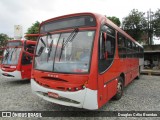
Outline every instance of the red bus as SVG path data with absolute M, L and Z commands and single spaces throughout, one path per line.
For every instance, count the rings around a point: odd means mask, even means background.
M 31 77 L 32 60 L 34 53 L 34 51 L 36 43 L 35 41 L 27 40 L 9 40 L 4 50 L 2 58 L 0 72 L 3 78 L 13 80 L 21 80 L 30 79 Z
M 124 87 L 128 85 L 131 81 L 137 77 L 139 77 L 142 64 L 143 64 L 143 47 L 137 42 L 122 30 L 105 17 L 105 16 L 97 14 L 91 13 L 80 13 L 76 14 L 72 14 L 54 18 L 48 20 L 41 23 L 39 31 L 39 37 L 35 54 L 34 63 L 32 72 L 31 85 L 33 93 L 34 93 L 45 100 L 55 103 L 67 106 L 71 106 L 88 109 L 97 109 L 103 106 L 108 101 L 112 98 L 119 100 L 122 96 Z

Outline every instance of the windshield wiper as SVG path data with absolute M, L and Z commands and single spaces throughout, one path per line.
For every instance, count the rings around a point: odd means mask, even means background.
M 51 50 L 52 52 L 53 41 L 54 40 L 52 40 L 49 47 L 49 50 L 47 58 L 47 63 L 48 61 L 50 56 Z
M 60 61 L 62 54 L 63 51 L 65 47 L 68 43 L 73 41 L 73 40 L 76 36 L 79 30 L 78 28 L 75 28 L 71 33 L 65 42 L 64 44 L 64 38 L 63 40 L 60 54 L 59 58 L 59 62 Z
M 44 46 L 46 47 L 46 45 L 43 39 L 42 38 L 40 39 Z
M 9 56 L 9 52 L 11 52 L 7 49 L 5 50 L 7 51 L 4 57 L 4 60 L 7 60 Z
M 60 53 L 59 60 L 60 61 L 62 54 L 63 48 L 64 50 L 63 46 L 64 42 L 64 38 L 63 37 L 62 45 Z
M 78 28 L 75 28 L 71 33 L 63 45 L 63 48 L 65 48 L 65 46 L 69 43 L 67 42 L 72 42 L 75 37 L 77 34 L 79 30 Z
M 52 40 L 48 49 L 48 50 L 47 63 L 48 61 L 52 50 L 53 42 L 53 41 L 51 33 L 48 32 L 47 35 L 47 45 L 48 43 L 48 37 L 49 35 Z
M 13 50 L 10 57 L 10 61 L 12 58 L 13 52 L 16 50 L 14 49 L 18 50 L 15 48 L 19 48 L 16 46 Z

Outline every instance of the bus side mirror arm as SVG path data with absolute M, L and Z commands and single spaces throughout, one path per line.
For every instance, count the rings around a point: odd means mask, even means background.
M 35 55 L 26 51 L 24 51 L 24 53 L 32 57 L 33 56 Z

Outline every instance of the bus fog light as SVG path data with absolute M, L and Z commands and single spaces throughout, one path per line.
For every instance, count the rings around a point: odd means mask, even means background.
M 78 88 L 75 89 L 78 90 Z
M 68 88 L 69 91 L 71 91 L 71 88 Z
M 85 89 L 86 88 L 83 84 L 82 88 Z

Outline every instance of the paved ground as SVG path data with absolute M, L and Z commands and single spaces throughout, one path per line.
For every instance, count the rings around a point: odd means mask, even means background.
M 100 109 L 97 111 L 160 111 L 160 77 L 158 76 L 150 76 L 142 75 L 140 79 L 139 80 L 135 80 L 131 83 L 125 89 L 123 97 L 118 101 L 114 101 L 112 100 L 110 101 Z M 84 109 L 80 109 L 72 107 L 68 107 L 54 104 L 46 101 L 32 94 L 29 81 L 7 81 L 3 79 L 0 76 L 0 107 L 1 111 L 53 111 L 85 111 Z M 70 117 L 69 118 L 63 117 L 57 117 L 53 119 L 58 119 L 73 120 L 76 118 Z M 86 119 L 84 120 L 92 119 L 94 119 L 90 117 L 77 117 L 76 119 Z M 123 119 L 128 120 L 128 118 L 111 118 L 110 119 L 114 120 Z M 107 119 L 109 118 L 102 117 L 96 117 L 95 120 L 100 119 Z M 138 118 L 141 119 L 150 119 L 152 120 L 153 118 Z M 130 119 L 138 119 L 136 118 L 129 118 Z M 48 119 L 52 119 L 54 118 L 50 118 Z M 47 119 L 49 118 L 44 118 Z

